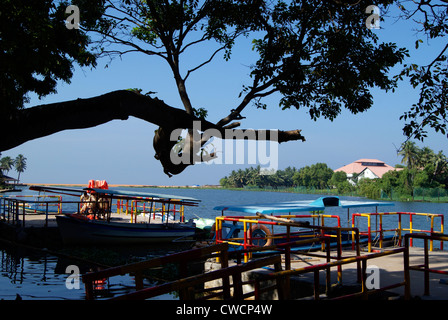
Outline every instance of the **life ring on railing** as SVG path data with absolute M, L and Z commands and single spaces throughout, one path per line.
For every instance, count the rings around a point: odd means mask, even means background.
M 266 243 L 262 246 L 268 246 L 272 245 L 272 240 L 271 233 L 268 228 L 264 225 L 260 224 L 255 224 L 246 232 L 247 238 L 250 238 L 252 235 L 252 238 L 259 237 L 265 237 L 266 241 Z M 261 231 L 258 231 L 264 233 L 264 235 L 261 235 L 257 236 L 256 234 L 258 229 L 259 230 Z M 255 237 L 254 235 L 255 232 Z

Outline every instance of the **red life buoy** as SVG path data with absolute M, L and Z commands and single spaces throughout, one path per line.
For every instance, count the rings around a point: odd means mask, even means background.
M 272 245 L 272 240 L 271 233 L 268 228 L 264 225 L 260 224 L 254 224 L 246 233 L 248 239 L 252 237 L 253 233 L 257 230 L 261 230 L 265 235 L 265 237 L 266 243 L 262 246 L 268 246 Z

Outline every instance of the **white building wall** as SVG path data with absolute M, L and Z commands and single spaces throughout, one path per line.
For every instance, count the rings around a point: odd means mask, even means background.
M 358 176 L 358 180 L 365 178 L 369 179 L 373 179 L 380 178 L 372 172 L 369 168 L 365 168 Z

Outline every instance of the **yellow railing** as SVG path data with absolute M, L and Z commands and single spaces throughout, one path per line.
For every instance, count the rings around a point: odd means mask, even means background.
M 57 207 L 57 212 L 59 215 L 62 211 L 61 212 L 62 195 L 8 195 L 6 196 L 0 196 L 0 198 L 14 198 L 18 199 L 25 198 L 25 200 L 22 205 L 24 205 L 26 211 L 34 211 L 35 214 L 39 211 L 45 211 L 47 205 L 50 207 Z M 44 201 L 48 198 L 58 199 L 56 201 L 48 202 Z M 27 200 L 31 198 L 35 200 Z M 40 206 L 43 209 L 39 209 Z
M 184 223 L 184 215 L 185 209 L 184 205 L 173 203 L 161 203 L 153 201 L 149 199 L 133 200 L 129 200 L 117 199 L 116 204 L 116 213 L 121 214 L 131 215 L 131 222 L 137 222 L 137 216 L 141 214 L 144 218 L 148 214 L 149 220 L 159 218 L 163 221 L 167 221 L 172 217 L 175 221 L 177 213 L 180 221 Z

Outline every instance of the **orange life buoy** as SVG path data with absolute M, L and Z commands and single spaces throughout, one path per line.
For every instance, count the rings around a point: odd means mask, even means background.
M 261 230 L 265 235 L 266 243 L 262 246 L 268 246 L 272 245 L 272 240 L 271 233 L 268 228 L 264 225 L 260 224 L 255 224 L 248 230 L 247 231 L 247 238 L 251 238 L 251 237 L 256 230 Z

